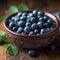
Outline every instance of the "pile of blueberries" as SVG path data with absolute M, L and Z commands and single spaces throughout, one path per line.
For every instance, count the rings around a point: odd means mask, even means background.
M 55 28 L 56 26 L 55 22 L 52 20 L 53 19 L 49 17 L 45 14 L 46 13 L 41 11 L 35 10 L 28 12 L 20 12 L 16 14 L 16 15 L 11 17 L 8 21 L 8 28 L 12 30 L 14 32 L 21 34 L 35 35 L 46 33 L 49 32 Z

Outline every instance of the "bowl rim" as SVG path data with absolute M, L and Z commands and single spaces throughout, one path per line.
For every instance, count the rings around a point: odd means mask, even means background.
M 24 34 L 24 35 L 14 32 L 7 27 L 6 23 L 8 19 L 14 15 L 15 15 L 20 12 L 18 12 L 8 15 L 3 24 L 4 26 L 4 31 L 5 29 L 12 34 L 19 36 L 27 36 L 27 37 L 31 36 L 35 37 L 38 36 L 42 36 L 40 37 L 46 36 L 44 37 L 51 35 L 51 33 L 52 33 L 58 29 L 59 27 L 59 21 L 55 15 L 54 17 L 54 15 L 47 12 L 44 13 L 51 18 L 52 18 L 53 22 L 54 20 L 56 24 L 56 26 L 52 31 L 42 34 L 34 35 L 30 35 Z M 20 11 L 23 12 L 32 12 L 29 10 L 27 11 Z

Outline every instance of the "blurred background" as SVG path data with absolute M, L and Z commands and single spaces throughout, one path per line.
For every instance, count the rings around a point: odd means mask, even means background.
M 45 11 L 50 12 L 59 12 L 60 10 L 60 0 L 0 0 L 0 17 L 4 16 L 3 15 L 7 14 L 8 10 L 10 7 L 11 6 L 18 6 L 22 3 L 23 3 L 29 7 L 31 11 L 31 9 L 36 9 Z

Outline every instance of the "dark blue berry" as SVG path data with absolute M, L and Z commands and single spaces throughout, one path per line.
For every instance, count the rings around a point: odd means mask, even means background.
M 40 11 L 42 12 L 38 12 L 38 16 L 39 14 L 42 18 L 44 16 L 44 12 Z
M 20 20 L 26 21 L 27 20 L 26 16 L 22 16 L 21 15 Z
M 41 29 L 40 34 L 42 34 L 46 32 L 45 29 Z
M 22 16 L 27 16 L 27 13 L 22 13 Z
M 43 28 L 45 28 L 49 27 L 48 23 L 44 23 Z
M 31 26 L 32 31 L 33 30 L 37 28 L 37 24 L 35 23 L 34 22 Z
M 38 34 L 39 33 L 38 29 L 35 29 L 34 32 L 34 34 Z
M 17 15 L 14 20 L 15 24 L 16 23 L 21 20 L 19 18 Z
M 27 21 L 26 26 L 31 26 L 31 24 L 32 23 L 28 22 Z
M 24 28 L 24 32 L 27 34 L 30 32 L 31 28 L 27 26 L 27 27 Z
M 1 39 L 0 40 L 0 45 L 4 45 L 5 43 L 5 41 Z
M 32 13 L 28 13 L 27 18 L 28 19 L 34 16 L 33 15 Z
M 29 50 L 28 53 L 31 57 L 35 57 L 36 56 L 36 52 L 33 50 Z
M 50 32 L 50 28 L 46 28 L 45 30 L 47 32 L 45 33 Z
M 45 15 L 43 18 L 46 22 L 49 18 L 49 17 Z
M 19 21 L 18 23 L 17 21 L 17 26 L 24 27 L 25 26 L 25 22 L 23 21 Z
M 38 22 L 37 25 L 39 28 L 42 28 L 43 24 L 42 22 Z
M 37 16 L 37 12 L 39 12 L 37 10 L 33 10 L 32 14 L 33 12 L 33 15 Z
M 14 22 L 10 22 L 9 24 L 9 28 L 12 29 L 12 27 L 16 26 L 15 25 L 15 23 Z
M 21 17 L 22 16 L 22 12 L 20 12 L 16 15 L 19 17 Z
M 11 29 L 16 32 L 18 28 L 17 26 L 16 26 Z
M 35 22 L 38 20 L 34 17 L 31 17 L 30 20 L 30 22 L 34 23 Z
M 34 35 L 34 31 L 30 31 L 29 34 L 30 35 Z
M 23 32 L 23 28 L 21 27 L 19 27 L 17 31 L 17 33 L 21 33 L 20 34 Z

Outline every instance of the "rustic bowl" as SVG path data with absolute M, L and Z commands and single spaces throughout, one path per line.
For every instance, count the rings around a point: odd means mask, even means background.
M 34 49 L 44 47 L 48 45 L 49 44 L 51 44 L 56 37 L 58 33 L 59 27 L 59 22 L 57 18 L 51 14 L 46 12 L 44 13 L 48 16 L 51 17 L 54 22 L 55 22 L 56 26 L 53 30 L 47 33 L 46 33 L 39 35 L 30 35 L 32 36 L 26 35 L 22 35 L 14 32 L 10 30 L 7 26 L 7 20 L 8 20 L 13 16 L 17 14 L 19 12 L 15 13 L 7 17 L 4 23 L 4 28 L 7 35 L 10 39 L 12 44 L 17 45 L 15 46 L 20 47 L 30 49 Z M 30 11 L 24 11 L 27 12 L 32 12 Z

